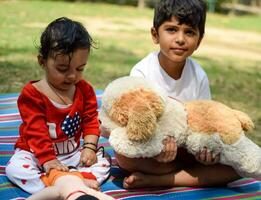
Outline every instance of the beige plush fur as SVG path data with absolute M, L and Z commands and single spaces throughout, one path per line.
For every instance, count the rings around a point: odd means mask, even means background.
M 156 126 L 157 120 L 161 115 L 164 109 L 164 106 L 159 96 L 155 95 L 152 91 L 149 91 L 141 88 L 139 89 L 133 90 L 123 94 L 116 100 L 113 103 L 109 112 L 109 116 L 113 121 L 117 123 L 122 127 L 126 126 L 127 130 L 127 134 L 130 140 L 139 141 L 145 141 L 152 137 L 154 130 Z
M 188 152 L 194 155 L 206 148 L 214 154 L 212 155 L 220 154 L 220 163 L 231 166 L 243 177 L 261 178 L 261 148 L 243 134 L 253 127 L 253 123 L 249 117 L 244 113 L 240 111 L 234 110 L 223 104 L 215 101 L 207 100 L 199 100 L 183 103 L 167 96 L 165 92 L 161 89 L 156 87 L 155 84 L 148 81 L 141 77 L 122 77 L 115 80 L 107 86 L 103 94 L 102 101 L 102 106 L 99 115 L 101 122 L 105 129 L 110 131 L 109 142 L 116 152 L 130 158 L 153 157 L 159 154 L 164 149 L 163 140 L 167 137 L 174 137 L 176 141 L 177 146 L 186 148 Z
M 164 109 L 164 106 L 159 96 L 155 95 L 155 93 L 151 91 L 140 88 L 125 93 L 113 102 L 111 109 L 109 112 L 109 116 L 113 121 L 117 123 L 122 127 L 127 127 L 127 134 L 130 140 L 139 141 L 145 141 L 152 137 L 157 123 L 157 120 L 161 115 Z M 185 105 L 188 115 L 188 124 L 192 131 L 204 134 L 212 134 L 218 132 L 222 140 L 226 144 L 234 144 L 240 137 L 241 133 L 243 130 L 247 131 L 254 126 L 250 118 L 244 113 L 238 110 L 234 110 L 223 104 L 215 101 L 207 100 L 197 100 L 186 103 Z M 225 118 L 226 123 L 223 122 Z
M 218 132 L 222 140 L 226 144 L 232 144 L 236 142 L 240 137 L 241 133 L 243 129 L 246 131 L 253 127 L 253 123 L 249 117 L 244 113 L 240 111 L 234 110 L 225 105 L 215 101 L 205 100 L 199 100 L 186 103 L 186 107 L 188 114 L 188 123 L 193 132 L 199 132 L 205 134 L 210 134 Z

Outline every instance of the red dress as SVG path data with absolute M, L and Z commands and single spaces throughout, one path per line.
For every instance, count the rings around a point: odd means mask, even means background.
M 22 123 L 20 126 L 20 136 L 14 147 L 33 152 L 41 165 L 47 161 L 55 159 L 57 155 L 61 155 L 70 153 L 79 147 L 81 134 L 83 138 L 87 134 L 99 135 L 99 126 L 97 108 L 97 103 L 95 93 L 91 85 L 82 80 L 77 83 L 73 103 L 67 108 L 62 109 L 55 107 L 48 97 L 36 89 L 32 84 L 33 82 L 28 83 L 23 89 L 18 100 L 18 106 L 22 119 Z

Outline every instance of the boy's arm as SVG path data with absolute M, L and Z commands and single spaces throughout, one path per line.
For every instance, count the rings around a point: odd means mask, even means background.
M 164 147 L 160 154 L 154 157 L 154 159 L 155 159 L 159 162 L 166 163 L 171 162 L 176 158 L 177 152 L 177 147 L 175 139 L 172 137 L 168 137 L 163 141 Z
M 160 154 L 154 157 L 158 162 L 166 163 L 171 162 L 176 158 L 177 154 L 177 146 L 174 138 L 172 137 L 168 137 L 163 141 L 164 147 L 164 148 Z M 220 160 L 220 156 L 219 154 L 214 156 L 211 152 L 206 149 L 201 150 L 203 151 L 198 152 L 196 156 L 195 157 L 196 160 L 202 164 L 207 165 L 212 165 L 217 164 Z
M 212 165 L 217 164 L 220 160 L 220 154 L 216 155 L 213 155 L 208 149 L 204 148 L 203 150 L 197 153 L 195 157 L 197 161 L 201 163 L 201 164 L 208 165 Z

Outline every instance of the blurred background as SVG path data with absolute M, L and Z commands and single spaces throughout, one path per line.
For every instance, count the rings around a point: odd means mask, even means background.
M 0 0 L 0 93 L 18 93 L 29 80 L 39 79 L 43 73 L 37 62 L 39 39 L 41 33 L 48 23 L 59 17 L 64 16 L 80 21 L 88 30 L 96 42 L 97 49 L 93 49 L 84 76 L 97 89 L 104 89 L 109 82 L 121 76 L 128 75 L 130 70 L 136 63 L 150 52 L 159 48 L 151 42 L 150 29 L 152 25 L 153 7 L 158 0 L 106 0 L 42 1 L 36 0 L 28 1 L 10 0 L 6 1 Z M 209 77 L 213 100 L 220 101 L 234 108 L 239 109 L 249 114 L 257 127 L 248 135 L 261 147 L 261 17 L 261 0 L 206 0 L 208 7 L 206 34 L 201 45 L 193 56 L 202 66 L 206 71 Z

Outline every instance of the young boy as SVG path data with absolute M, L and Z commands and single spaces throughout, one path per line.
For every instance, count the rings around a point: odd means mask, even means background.
M 154 52 L 150 54 L 135 65 L 130 74 L 132 76 L 141 76 L 153 82 L 164 89 L 171 97 L 184 101 L 196 99 L 211 99 L 207 75 L 197 62 L 189 58 L 198 47 L 204 35 L 206 15 L 206 6 L 203 0 L 161 0 L 155 9 L 153 26 L 151 30 L 152 38 L 155 44 L 159 44 L 160 48 L 160 52 Z M 196 156 L 196 159 L 182 149 L 177 149 L 175 142 L 173 138 L 169 138 L 164 141 L 165 147 L 162 153 L 153 159 L 146 158 L 132 159 L 116 154 L 117 159 L 120 167 L 132 173 L 129 177 L 125 178 L 123 185 L 126 188 L 148 187 L 155 186 L 211 186 L 225 184 L 239 178 L 239 177 L 233 169 L 227 166 L 216 164 L 219 160 L 219 156 L 213 157 L 209 151 L 205 149 Z
M 180 0 L 168 1 L 164 0 L 159 3 L 155 11 L 153 26 L 151 29 L 152 38 L 154 43 L 160 45 L 160 51 L 152 52 L 133 67 L 130 74 L 132 76 L 142 76 L 152 81 L 162 87 L 172 97 L 185 101 L 195 99 L 210 99 L 210 90 L 207 76 L 203 69 L 196 62 L 189 58 L 198 47 L 204 35 L 205 23 L 206 16 L 205 5 L 201 0 L 191 0 Z

